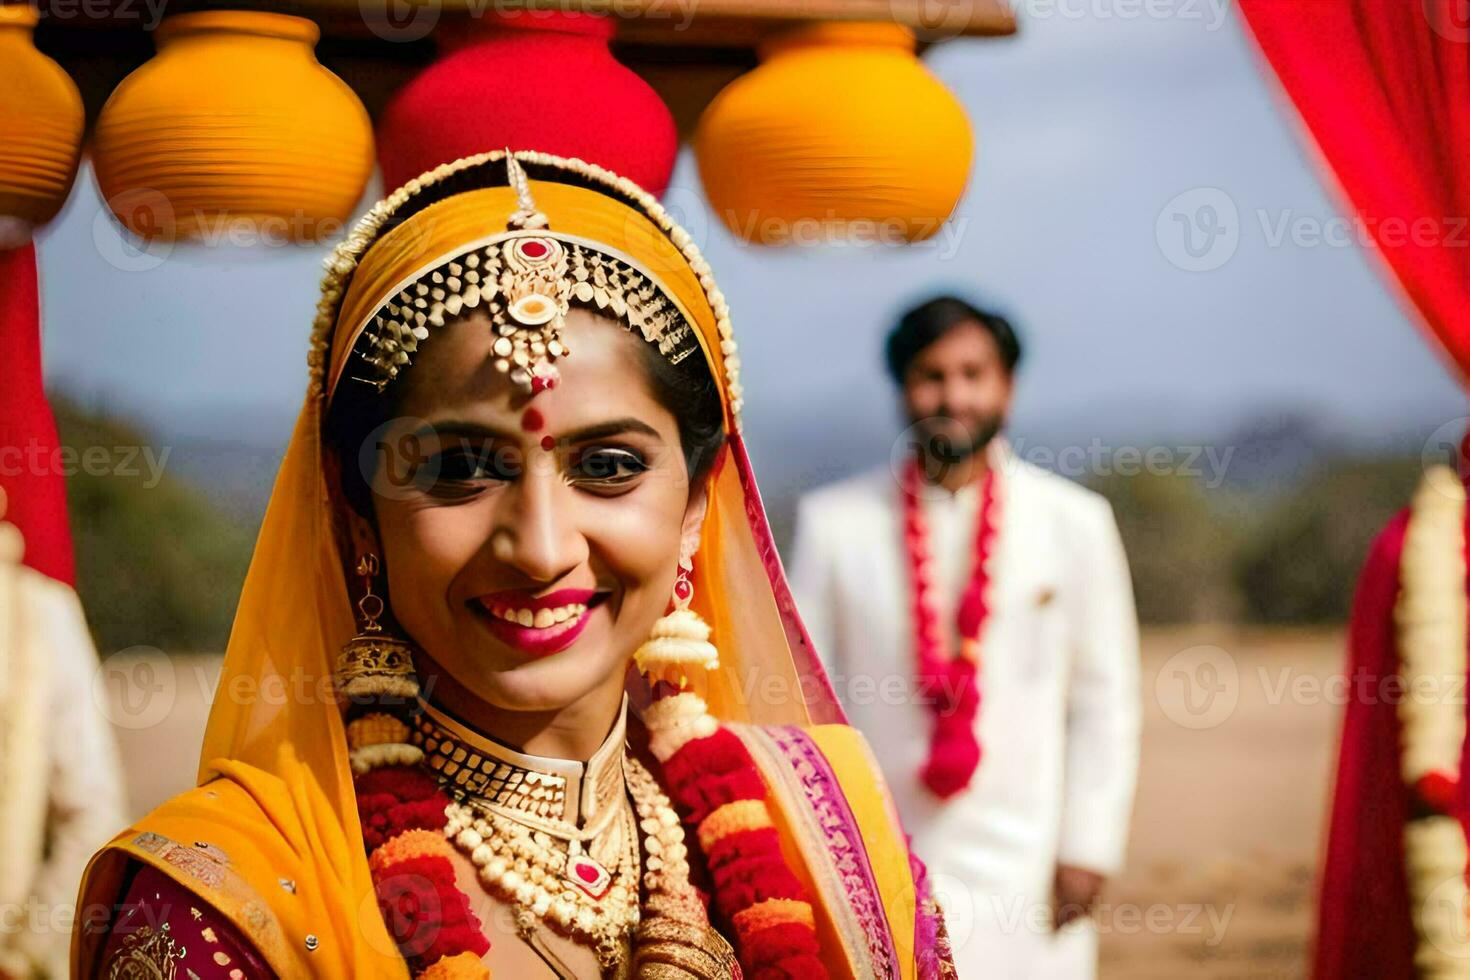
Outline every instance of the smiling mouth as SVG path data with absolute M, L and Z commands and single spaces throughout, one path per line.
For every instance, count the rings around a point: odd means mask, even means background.
M 538 598 L 522 592 L 501 593 L 478 597 L 469 604 L 493 635 L 509 646 L 531 656 L 542 657 L 561 651 L 572 645 L 590 622 L 592 612 L 608 598 L 609 593 L 586 590 L 563 590 Z
M 521 608 L 504 605 L 481 606 L 494 618 L 523 627 L 528 627 L 543 630 L 580 618 L 585 615 L 589 608 L 587 604 L 574 603 L 549 609 L 544 607 L 539 609 Z

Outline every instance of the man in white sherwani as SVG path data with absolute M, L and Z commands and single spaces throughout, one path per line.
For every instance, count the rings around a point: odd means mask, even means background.
M 876 471 L 818 490 L 800 503 L 792 579 L 799 608 L 853 723 L 865 732 L 883 768 L 918 856 L 925 861 L 949 924 L 959 975 L 987 980 L 1085 980 L 1096 972 L 1097 928 L 1092 913 L 1104 883 L 1122 864 L 1136 779 L 1139 731 L 1138 636 L 1129 573 L 1111 508 L 1101 496 L 1016 458 L 1000 437 L 1021 347 L 1006 319 L 943 296 L 909 312 L 888 337 L 889 370 L 902 389 L 912 447 Z M 936 718 L 916 689 L 919 606 L 914 602 L 919 563 L 927 565 L 928 605 L 948 658 L 971 652 L 980 702 L 973 727 L 981 752 L 978 766 L 961 766 L 968 779 L 944 799 L 922 779 Z M 983 612 L 974 643 L 962 645 L 961 597 L 975 580 L 982 563 Z M 982 499 L 993 499 L 984 521 L 995 530 L 977 544 Z

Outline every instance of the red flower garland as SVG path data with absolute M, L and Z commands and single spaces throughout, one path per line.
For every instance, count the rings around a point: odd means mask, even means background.
M 778 834 L 770 822 L 764 782 L 745 744 L 731 731 L 721 726 L 711 735 L 689 740 L 662 763 L 671 799 L 703 847 L 718 911 L 735 926 L 739 961 L 744 975 L 755 980 L 825 980 L 829 975 L 821 960 L 813 916 L 806 892 L 782 854 Z M 760 802 L 761 808 L 741 807 Z
M 355 786 L 365 846 L 370 859 L 378 904 L 389 932 L 416 976 L 425 973 L 437 963 L 468 953 L 478 962 L 491 946 L 466 895 L 457 886 L 453 865 L 444 853 L 424 852 L 401 846 L 405 835 L 424 831 L 441 831 L 447 822 L 448 799 L 432 776 L 413 766 L 392 765 L 375 768 L 356 777 Z M 404 850 L 392 859 L 382 861 L 381 854 Z
M 971 578 L 960 600 L 956 619 L 962 644 L 958 655 L 943 655 L 943 638 L 933 594 L 933 561 L 929 546 L 929 535 L 920 500 L 922 490 L 919 463 L 914 459 L 903 473 L 904 538 L 912 585 L 915 648 L 920 695 L 935 717 L 929 755 L 919 777 L 936 795 L 946 799 L 966 788 L 982 758 L 976 723 L 981 699 L 978 678 L 980 636 L 990 611 L 986 593 L 989 585 L 987 566 L 998 528 L 996 471 L 992 465 L 982 483 L 975 543 L 975 559 Z
M 446 823 L 445 811 L 448 801 L 431 776 L 416 768 L 393 766 L 371 770 L 356 779 L 357 802 L 364 840 L 369 854 L 394 837 L 406 831 L 416 829 L 441 829 Z

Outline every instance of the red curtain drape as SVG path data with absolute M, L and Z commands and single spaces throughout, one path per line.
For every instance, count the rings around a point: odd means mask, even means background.
M 1239 5 L 1250 29 L 1380 255 L 1465 383 L 1470 385 L 1470 7 L 1461 0 L 1240 0 Z
M 66 584 L 74 584 L 73 553 L 66 508 L 65 473 L 67 462 L 59 453 L 56 425 L 44 391 L 42 376 L 39 293 L 35 246 L 33 242 L 16 249 L 0 249 L 0 487 L 8 499 L 3 519 L 19 527 L 25 543 L 24 563 Z
M 1461 0 L 1239 0 L 1245 20 L 1366 236 L 1464 385 L 1470 382 L 1470 7 Z M 1385 699 L 1358 696 L 1360 691 L 1374 692 L 1399 670 L 1393 616 L 1398 587 L 1398 569 L 1407 512 L 1382 532 L 1368 560 L 1353 605 L 1347 674 L 1352 694 L 1345 717 L 1321 889 L 1314 963 L 1316 980 L 1413 980 L 1415 936 L 1404 870 L 1403 829 L 1411 805 L 1399 775 L 1397 709 Z

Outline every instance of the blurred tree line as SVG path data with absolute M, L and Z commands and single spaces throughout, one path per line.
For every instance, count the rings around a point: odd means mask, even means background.
M 1285 485 L 1204 487 L 1198 480 L 1166 475 L 1115 476 L 1088 482 L 1112 503 L 1129 556 L 1140 619 L 1146 623 L 1226 621 L 1262 624 L 1339 624 L 1346 620 L 1360 568 L 1377 533 L 1409 500 L 1422 472 L 1418 459 L 1329 457 Z
M 77 565 L 77 586 L 100 653 L 104 655 L 141 644 L 171 651 L 223 651 L 254 540 L 254 529 L 224 515 L 198 488 L 173 476 L 167 449 L 136 428 L 83 409 L 65 398 L 52 398 L 62 445 L 79 457 L 90 447 L 102 447 L 113 464 L 107 467 L 68 466 L 66 470 L 69 511 Z
M 1209 487 L 1204 479 L 1155 473 L 1099 477 L 1086 481 L 1111 501 L 1129 554 L 1140 619 L 1148 625 L 1218 620 L 1264 624 L 1335 624 L 1345 621 L 1360 566 L 1375 534 L 1408 501 L 1421 472 L 1418 459 L 1364 458 L 1319 453 L 1286 475 L 1252 473 L 1246 458 L 1243 477 Z M 174 446 L 160 477 L 139 464 L 136 473 L 68 471 L 69 504 L 78 565 L 78 587 L 102 654 L 142 644 L 172 651 L 218 651 L 224 648 L 269 484 L 266 462 L 241 460 L 229 446 Z M 123 458 L 120 448 L 141 447 L 158 457 L 166 449 L 136 428 L 55 397 L 61 441 L 79 455 L 89 447 L 106 447 L 114 460 Z M 769 498 L 781 542 L 789 542 L 791 495 L 776 488 Z M 260 486 L 240 493 L 253 478 Z

